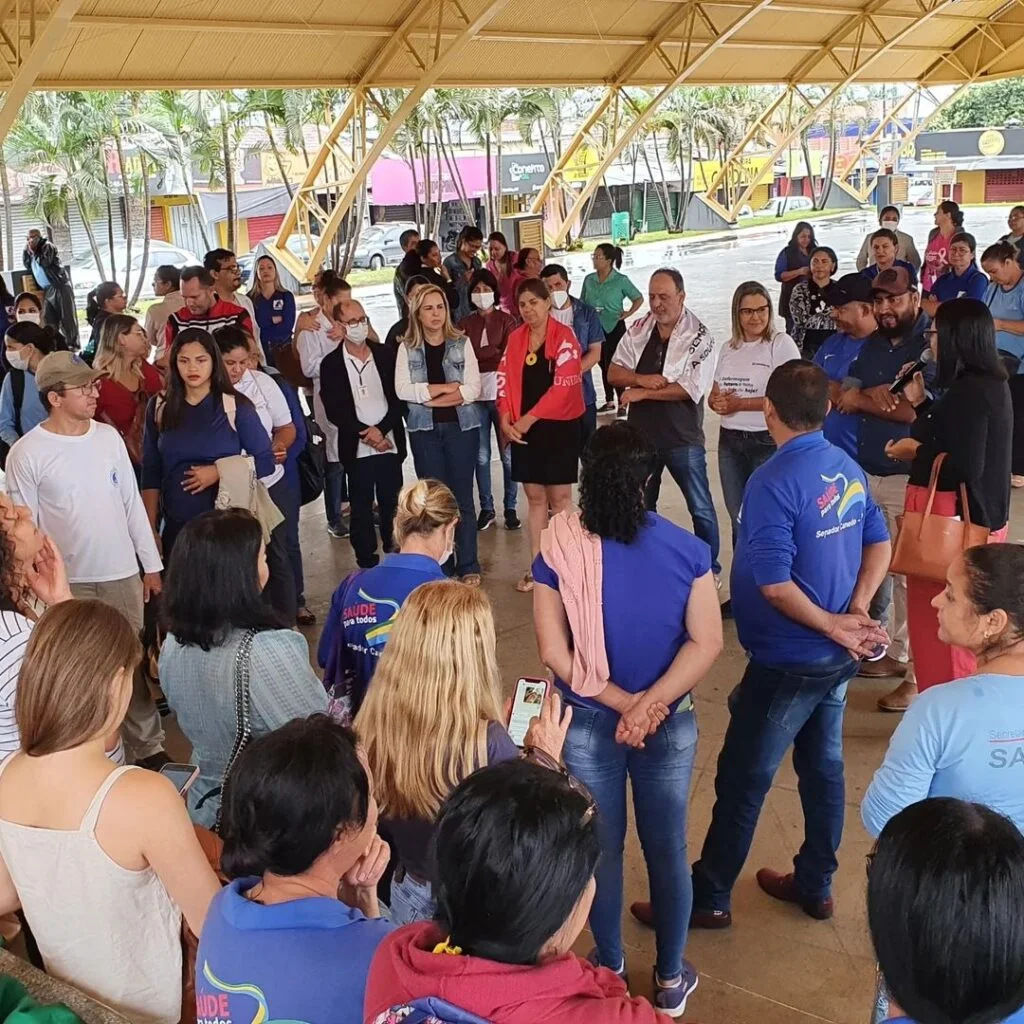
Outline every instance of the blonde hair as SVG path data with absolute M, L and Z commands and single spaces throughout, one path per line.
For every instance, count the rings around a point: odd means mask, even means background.
M 395 543 L 400 548 L 411 535 L 425 536 L 459 519 L 459 508 L 453 493 L 446 485 L 435 479 L 422 479 L 403 487 L 399 494 L 393 528 Z
M 252 283 L 248 293 L 249 298 L 254 300 L 262 295 L 260 284 L 257 271 L 259 263 L 264 260 L 270 260 L 275 269 L 274 282 L 274 290 L 277 292 L 285 291 L 280 278 L 279 268 L 276 259 L 268 254 L 263 254 L 254 261 L 252 271 Z
M 481 590 L 452 580 L 426 583 L 413 590 L 401 608 L 355 724 L 374 777 L 374 788 L 382 813 L 393 818 L 434 818 L 443 802 L 464 777 L 487 763 L 487 723 L 501 720 L 501 705 L 494 622 L 490 603 Z
M 34 757 L 71 749 L 108 732 L 119 723 L 114 720 L 122 695 L 112 683 L 119 670 L 130 679 L 142 658 L 142 645 L 122 613 L 98 600 L 69 600 L 49 607 L 32 630 L 18 680 L 14 711 L 23 752 Z
M 428 296 L 436 294 L 441 297 L 445 305 L 446 315 L 443 331 L 445 340 L 454 340 L 463 339 L 467 336 L 453 324 L 447 298 L 443 289 L 436 285 L 432 284 L 420 288 L 409 300 L 408 327 L 405 335 L 399 339 L 410 348 L 421 348 L 425 342 L 425 336 L 419 317 L 420 308 Z
M 776 335 L 773 304 L 770 294 L 760 282 L 748 281 L 740 284 L 736 289 L 733 296 L 731 313 L 732 317 L 732 335 L 729 342 L 731 348 L 740 348 L 744 343 L 744 333 L 739 310 L 742 299 L 754 296 L 764 299 L 768 307 L 768 316 L 765 329 L 759 340 L 771 342 Z
M 139 323 L 136 318 L 126 314 L 110 314 L 103 322 L 93 366 L 95 370 L 104 372 L 113 379 L 132 372 L 142 380 L 143 374 L 139 364 L 141 360 L 129 360 L 119 339 Z

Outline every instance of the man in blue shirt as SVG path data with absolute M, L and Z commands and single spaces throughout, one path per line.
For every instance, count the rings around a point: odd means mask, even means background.
M 930 326 L 930 319 L 921 309 L 916 277 L 897 267 L 882 271 L 872 283 L 877 332 L 867 338 L 849 370 L 849 387 L 838 396 L 838 409 L 857 418 L 857 449 L 855 458 L 867 476 L 872 497 L 885 516 L 890 535 L 895 536 L 897 517 L 903 513 L 909 464 L 892 461 L 885 452 L 886 444 L 909 437 L 916 413 L 902 395 L 890 395 L 889 388 L 908 364 L 915 363 L 929 344 L 925 332 Z M 879 660 L 862 663 L 858 675 L 870 678 L 899 677 L 901 682 L 896 690 L 878 701 L 881 711 L 904 711 L 916 693 L 916 681 L 908 648 L 906 582 L 904 575 L 888 576 L 871 605 L 870 614 L 885 622 L 892 641 L 888 653 Z M 935 376 L 931 365 L 925 369 L 929 381 Z
M 719 758 L 715 786 L 717 798 L 700 859 L 693 867 L 694 900 L 691 927 L 723 928 L 731 924 L 730 893 L 747 857 L 760 810 L 782 757 L 791 745 L 805 820 L 805 838 L 790 875 L 763 868 L 756 876 L 762 889 L 775 898 L 799 904 L 808 915 L 822 920 L 832 916 L 831 881 L 842 834 L 845 804 L 842 726 L 847 684 L 856 671 L 858 660 L 888 639 L 882 627 L 867 615 L 868 604 L 888 570 L 891 549 L 884 519 L 869 494 L 863 472 L 850 457 L 826 440 L 821 430 L 828 408 L 828 380 L 820 368 L 800 359 L 776 367 L 768 381 L 764 403 L 767 426 L 779 451 L 748 480 L 740 515 L 740 526 L 731 579 L 732 604 L 739 637 L 750 659 L 743 677 L 728 699 L 731 717 Z
M 584 418 L 584 444 L 597 429 L 596 391 L 592 379 L 591 369 L 599 363 L 605 335 L 597 310 L 591 305 L 569 294 L 571 283 L 564 265 L 550 264 L 542 270 L 541 276 L 551 295 L 552 302 L 551 317 L 572 328 L 581 347 L 585 409 Z
M 839 330 L 825 340 L 814 356 L 814 362 L 823 369 L 829 380 L 829 397 L 832 407 L 824 423 L 824 438 L 853 457 L 857 455 L 858 431 L 857 415 L 840 411 L 839 403 L 842 390 L 851 386 L 850 367 L 859 354 L 865 339 L 877 330 L 873 309 L 873 296 L 871 282 L 860 274 L 846 274 L 825 290 L 825 297 L 832 305 L 834 318 Z

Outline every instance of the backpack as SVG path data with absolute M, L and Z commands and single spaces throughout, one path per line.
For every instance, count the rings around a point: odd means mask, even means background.
M 23 434 L 21 414 L 25 390 L 25 371 L 12 369 L 7 373 L 11 380 L 14 415 L 14 425 L 19 438 Z M 7 458 L 11 447 L 5 441 L 0 441 L 0 469 L 6 469 Z
M 403 1004 L 399 1004 L 377 1016 L 371 1024 L 490 1024 L 486 1020 L 436 997 L 426 997 Z

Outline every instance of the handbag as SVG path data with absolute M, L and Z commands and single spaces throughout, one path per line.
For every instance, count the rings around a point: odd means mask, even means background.
M 206 795 L 205 800 L 216 793 L 222 797 L 231 771 L 237 759 L 251 738 L 250 687 L 251 648 L 258 630 L 250 627 L 244 634 L 235 655 L 233 675 L 236 728 L 234 743 L 226 765 L 220 787 Z M 223 803 L 223 798 L 218 808 L 213 831 L 219 832 Z
M 961 552 L 971 547 L 986 544 L 991 530 L 972 523 L 966 484 L 960 483 L 959 490 L 963 515 L 962 521 L 932 513 L 941 467 L 948 453 L 938 453 L 932 465 L 927 503 L 923 513 L 906 511 L 897 518 L 897 534 L 889 572 L 945 584 L 948 568 Z
M 323 492 L 325 484 L 326 461 L 325 440 L 323 433 L 310 417 L 306 417 L 307 440 L 304 448 L 296 460 L 296 468 L 298 473 L 300 496 L 300 505 L 304 506 L 316 500 Z

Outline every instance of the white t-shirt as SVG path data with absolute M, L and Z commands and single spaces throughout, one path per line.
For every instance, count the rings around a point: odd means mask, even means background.
M 248 312 L 252 322 L 254 340 L 260 356 L 260 362 L 265 365 L 268 361 L 261 340 L 260 328 L 256 317 L 253 300 L 246 293 L 239 291 L 227 297 L 227 301 L 232 302 Z
M 378 424 L 388 413 L 388 405 L 379 373 L 371 354 L 364 364 L 346 350 L 344 354 L 346 368 L 352 392 L 356 416 L 359 422 L 370 425 Z M 360 440 L 357 447 L 357 459 L 382 454 L 371 446 Z M 393 431 L 385 435 L 394 447 Z
M 236 387 L 237 391 L 249 399 L 253 404 L 262 424 L 272 439 L 274 429 L 292 424 L 292 419 L 286 398 L 278 385 L 265 373 L 246 370 Z M 279 463 L 271 474 L 260 479 L 268 488 L 274 485 L 284 476 L 284 465 Z
M 92 583 L 125 579 L 138 574 L 138 561 L 147 573 L 161 572 L 163 566 L 140 495 L 132 463 L 119 433 L 111 426 L 93 421 L 83 436 L 56 435 L 41 424 L 27 433 L 11 448 L 6 468 L 6 484 L 11 501 L 29 508 L 38 527 L 52 538 L 67 566 L 68 577 L 71 583 Z
M 735 347 L 730 342 L 721 347 L 714 379 L 720 390 L 735 392 L 736 396 L 743 399 L 763 397 L 772 371 L 777 367 L 793 359 L 800 359 L 800 354 L 797 345 L 787 333 L 779 332 L 769 341 L 745 342 Z M 763 413 L 759 411 L 740 411 L 722 417 L 722 427 L 732 430 L 756 432 L 767 430 Z
M 326 460 L 330 462 L 340 462 L 338 450 L 338 429 L 327 417 L 320 395 L 320 365 L 325 357 L 336 349 L 339 343 L 329 338 L 327 333 L 333 325 L 324 315 L 322 311 L 317 311 L 318 325 L 316 331 L 303 331 L 298 334 L 297 345 L 302 373 L 313 381 L 313 413 L 315 421 L 325 435 Z

